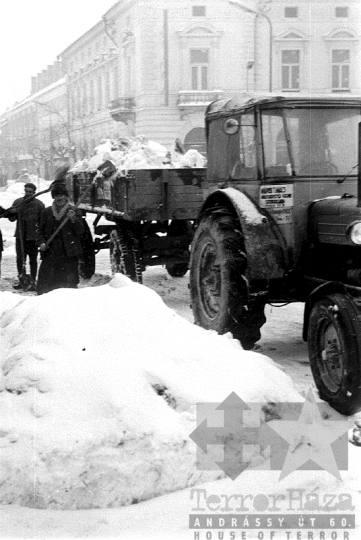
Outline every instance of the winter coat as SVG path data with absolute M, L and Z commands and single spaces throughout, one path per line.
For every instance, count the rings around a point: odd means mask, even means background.
M 35 198 L 27 202 L 25 196 L 15 200 L 12 206 L 17 209 L 10 213 L 8 217 L 9 221 L 13 221 L 17 220 L 17 223 L 15 233 L 16 238 L 20 239 L 19 215 L 21 220 L 21 227 L 23 231 L 23 239 L 26 241 L 36 241 L 37 235 L 37 224 L 38 224 L 42 213 L 45 208 L 44 203 Z
M 84 227 L 82 218 L 78 213 L 73 224 L 69 219 L 59 232 L 57 236 L 61 237 L 67 257 L 77 257 L 82 254 L 83 251 L 80 238 L 84 231 Z M 42 214 L 37 230 L 37 245 L 39 246 L 47 241 L 55 230 L 66 217 L 65 213 L 61 220 L 56 220 L 53 214 L 52 207 L 46 207 Z M 50 243 L 48 248 L 51 253 L 52 250 L 52 243 Z M 72 208 L 70 204 L 68 208 Z
M 1 230 L 0 231 L 0 254 L 3 250 L 3 240 Z M 0 218 L 2 215 L 6 210 L 2 207 L 0 205 Z

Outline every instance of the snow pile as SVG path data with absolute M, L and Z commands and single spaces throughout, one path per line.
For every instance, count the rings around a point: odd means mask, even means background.
M 156 293 L 117 274 L 110 284 L 76 290 L 58 290 L 39 297 L 22 297 L 6 292 L 0 293 L 0 326 L 1 330 L 0 379 L 0 503 L 14 503 L 30 507 L 64 509 L 114 507 L 126 505 L 222 476 L 221 471 L 201 471 L 196 468 L 196 447 L 189 437 L 195 426 L 195 402 L 222 402 L 233 390 L 245 401 L 269 402 L 302 401 L 290 379 L 268 358 L 256 353 L 243 351 L 236 341 L 192 325 L 167 307 Z
M 121 174 L 125 174 L 128 170 L 140 169 L 181 168 L 204 168 L 206 165 L 206 160 L 197 150 L 191 149 L 185 152 L 175 145 L 170 152 L 162 145 L 145 137 L 134 137 L 127 139 L 123 138 L 115 140 L 105 139 L 99 146 L 95 147 L 93 156 L 88 160 L 82 160 L 77 162 L 72 168 L 72 172 L 86 171 L 96 170 L 103 162 L 110 160 Z

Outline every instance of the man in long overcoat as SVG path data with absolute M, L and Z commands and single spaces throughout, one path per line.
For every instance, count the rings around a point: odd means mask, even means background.
M 65 185 L 61 183 L 54 183 L 51 192 L 54 201 L 52 205 L 43 211 L 38 228 L 37 237 L 37 244 L 42 255 L 42 260 L 39 271 L 37 286 L 37 295 L 43 294 L 58 288 L 76 288 L 79 282 L 78 261 L 82 253 L 81 236 L 84 231 L 82 215 L 69 203 L 68 191 Z
M 8 216 L 9 221 L 17 221 L 15 233 L 16 241 L 16 260 L 19 283 L 14 285 L 14 289 L 21 289 L 24 285 L 23 275 L 27 256 L 29 259 L 30 269 L 30 273 L 32 281 L 32 286 L 26 290 L 35 290 L 35 283 L 37 272 L 37 258 L 38 252 L 36 240 L 36 229 L 43 211 L 45 207 L 44 203 L 34 197 L 36 191 L 36 187 L 33 183 L 29 182 L 24 185 L 25 196 L 14 200 Z

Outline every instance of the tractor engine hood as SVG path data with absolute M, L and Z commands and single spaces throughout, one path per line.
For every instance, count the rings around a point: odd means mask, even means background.
M 318 242 L 322 243 L 344 245 L 356 246 L 361 244 L 361 208 L 357 206 L 357 198 L 350 195 L 345 195 L 341 197 L 332 197 L 316 201 L 311 204 L 309 211 L 309 222 L 313 236 L 317 238 Z M 356 233 L 360 232 L 360 242 L 358 242 Z

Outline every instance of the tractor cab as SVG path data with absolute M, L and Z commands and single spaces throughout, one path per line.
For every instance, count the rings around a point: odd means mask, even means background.
M 206 127 L 208 150 L 208 178 L 211 192 L 221 188 L 235 188 L 248 196 L 253 203 L 275 222 L 285 241 L 283 261 L 284 270 L 287 274 L 300 264 L 309 238 L 309 206 L 316 201 L 330 197 L 342 199 L 357 195 L 358 132 L 357 127 L 361 119 L 361 99 L 352 97 L 325 96 L 305 97 L 278 96 L 274 97 L 252 97 L 216 101 L 209 106 L 206 115 Z M 357 198 L 352 201 L 333 203 L 333 208 L 343 204 L 356 206 Z M 312 211 L 314 224 L 317 211 L 317 205 Z

